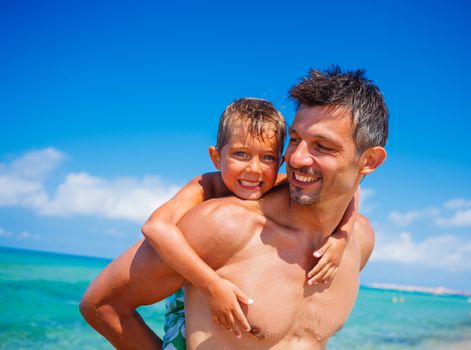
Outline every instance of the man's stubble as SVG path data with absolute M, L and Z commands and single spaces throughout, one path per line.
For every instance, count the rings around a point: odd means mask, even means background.
M 308 193 L 304 193 L 301 188 L 294 185 L 290 184 L 289 189 L 290 199 L 295 203 L 300 205 L 307 206 L 316 204 L 320 202 L 322 189 L 323 185 L 323 179 L 322 174 L 318 171 L 314 171 L 311 169 L 300 169 L 300 172 L 308 175 L 320 177 L 319 182 L 319 186 L 315 189 Z

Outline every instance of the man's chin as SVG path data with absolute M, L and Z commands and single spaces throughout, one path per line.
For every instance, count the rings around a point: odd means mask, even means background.
M 307 194 L 303 193 L 297 189 L 291 190 L 290 188 L 290 199 L 295 203 L 300 205 L 307 206 L 317 204 L 320 200 L 320 193 L 315 193 Z

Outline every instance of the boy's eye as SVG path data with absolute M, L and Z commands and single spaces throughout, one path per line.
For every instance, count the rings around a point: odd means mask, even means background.
M 234 156 L 240 158 L 246 158 L 248 157 L 247 153 L 241 151 L 237 151 L 233 153 Z
M 296 137 L 290 137 L 289 142 L 290 143 L 299 143 L 300 139 Z
M 262 160 L 268 162 L 272 162 L 277 161 L 277 158 L 275 156 L 269 155 L 264 155 L 262 158 Z

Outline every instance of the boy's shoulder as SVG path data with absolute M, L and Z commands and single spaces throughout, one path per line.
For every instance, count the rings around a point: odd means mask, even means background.
M 219 171 L 213 171 L 215 172 L 210 172 L 199 175 L 192 180 L 192 182 L 197 183 L 205 190 L 204 197 L 205 201 L 209 199 L 214 198 L 225 196 L 230 194 L 230 192 L 227 188 L 222 179 L 221 172 Z

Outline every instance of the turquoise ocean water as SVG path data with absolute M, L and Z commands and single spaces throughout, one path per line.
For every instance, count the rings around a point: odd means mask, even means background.
M 81 319 L 78 309 L 79 301 L 88 284 L 110 260 L 12 249 L 8 248 L 0 248 L 0 349 L 112 349 L 109 345 L 99 336 Z M 362 287 L 354 310 L 349 320 L 341 331 L 330 341 L 328 349 L 346 349 L 351 350 L 382 349 L 386 350 L 401 349 L 471 349 L 471 304 L 466 297 L 448 296 L 439 296 L 417 293 L 408 293 L 389 290 L 380 290 Z M 162 335 L 163 313 L 163 304 L 158 304 L 140 309 L 141 314 L 147 322 L 158 334 Z

